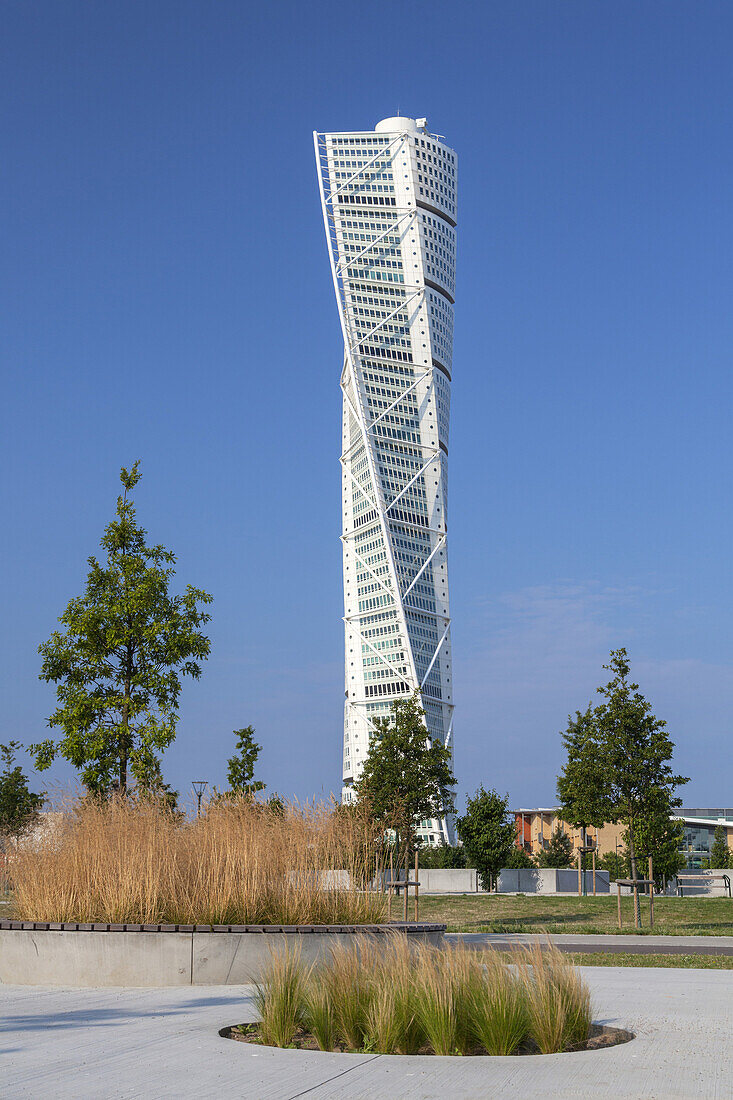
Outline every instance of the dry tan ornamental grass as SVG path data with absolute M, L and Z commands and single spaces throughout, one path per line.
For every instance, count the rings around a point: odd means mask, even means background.
M 439 1055 L 468 1054 L 508 1055 L 519 1052 L 549 1053 L 583 1048 L 590 1037 L 592 1022 L 590 995 L 580 975 L 554 947 L 518 951 L 510 967 L 492 952 L 478 952 L 459 946 L 410 948 L 405 937 L 397 934 L 376 945 L 374 937 L 358 936 L 353 947 L 333 946 L 328 962 L 305 969 L 297 951 L 275 955 L 269 973 L 258 988 L 256 1001 L 261 1017 L 259 1039 L 267 1045 L 290 1046 L 299 1037 L 307 1041 L 310 1035 L 321 1050 L 372 1051 L 387 1054 L 433 1053 Z
M 384 915 L 384 895 L 364 888 L 379 867 L 380 845 L 364 816 L 329 805 L 286 804 L 275 808 L 243 798 L 212 803 L 196 821 L 184 822 L 153 804 L 116 797 L 106 804 L 80 800 L 64 812 L 58 830 L 34 851 L 21 852 L 13 860 L 14 915 L 22 920 L 119 923 L 242 924 L 356 924 L 381 922 Z M 324 873 L 337 868 L 348 871 L 348 881 Z

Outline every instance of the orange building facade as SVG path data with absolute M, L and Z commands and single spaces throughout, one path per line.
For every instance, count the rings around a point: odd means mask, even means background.
M 570 838 L 575 851 L 584 844 L 595 847 L 600 856 L 610 852 L 620 852 L 623 847 L 623 835 L 624 827 L 620 824 L 608 824 L 598 829 L 588 829 L 585 840 L 580 830 L 570 825 L 561 818 L 556 807 L 546 808 L 518 809 L 513 811 L 517 832 L 517 847 L 523 847 L 529 855 L 535 856 L 542 850 L 548 847 L 553 833 L 558 828 Z

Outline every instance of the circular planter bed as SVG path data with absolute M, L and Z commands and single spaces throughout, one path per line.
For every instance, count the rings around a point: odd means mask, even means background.
M 598 1050 L 623 1044 L 635 1038 L 634 1034 L 625 1029 L 593 1024 L 590 1037 L 586 1044 L 564 1052 L 569 1053 Z M 221 1029 L 219 1033 L 222 1037 L 252 1044 L 262 1045 L 259 1036 L 259 1024 L 240 1024 Z M 314 1037 L 302 1028 L 296 1032 L 292 1046 L 297 1049 L 315 1051 L 321 1050 Z M 528 1044 L 515 1051 L 512 1056 L 541 1056 L 541 1052 L 533 1045 Z M 492 1057 L 484 1050 L 477 1047 L 461 1057 Z M 334 1049 L 334 1053 L 364 1053 L 364 1050 L 355 1050 L 339 1044 Z M 430 1056 L 435 1053 L 427 1044 L 417 1052 L 419 1056 Z M 268 1051 L 282 1048 L 268 1047 Z M 381 1053 L 370 1049 L 369 1053 Z
M 248 984 L 261 978 L 276 951 L 297 947 L 304 963 L 319 961 L 335 943 L 351 943 L 356 935 L 370 934 L 375 943 L 387 943 L 394 934 L 404 935 L 410 943 L 442 945 L 445 924 L 399 923 L 376 925 L 168 925 L 52 923 L 0 920 L 0 984 L 88 987 L 162 987 L 166 986 Z

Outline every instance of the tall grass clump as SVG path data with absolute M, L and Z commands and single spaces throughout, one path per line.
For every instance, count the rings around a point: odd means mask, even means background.
M 115 796 L 107 801 L 77 800 L 60 812 L 57 826 L 35 846 L 14 854 L 11 870 L 15 916 L 25 920 L 127 923 L 242 924 L 372 924 L 384 920 L 385 894 L 368 888 L 382 859 L 382 832 L 371 825 L 367 812 L 326 804 L 268 803 L 241 796 L 210 803 L 200 817 L 190 822 L 162 808 L 158 802 Z
M 379 937 L 356 937 L 353 946 L 336 945 L 326 960 L 314 966 L 303 979 L 301 1020 L 305 1031 L 311 1033 L 320 1049 L 368 1050 L 386 1054 L 480 1054 L 551 1053 L 583 1047 L 591 1034 L 591 1013 L 589 993 L 577 971 L 554 948 L 517 951 L 512 966 L 491 952 L 477 952 L 461 947 L 412 947 L 398 933 L 386 941 Z M 277 991 L 284 985 L 280 970 L 265 985 Z M 295 1015 L 291 1013 L 283 1033 L 292 1042 Z M 283 1016 L 281 993 L 274 1010 L 276 1016 Z
M 352 948 L 338 943 L 331 948 L 329 962 L 323 969 L 323 977 L 330 994 L 338 1037 L 350 1049 L 360 1050 L 364 1045 L 367 1034 L 371 1003 L 379 984 L 380 967 L 371 937 L 361 936 Z
M 265 981 L 255 984 L 255 1004 L 260 1016 L 259 1032 L 262 1042 L 270 1046 L 286 1047 L 292 1044 L 297 1030 L 304 1022 L 305 977 L 299 950 L 274 953 Z
M 415 1010 L 428 1043 L 436 1055 L 467 1053 L 474 1043 L 468 1007 L 471 990 L 480 985 L 481 981 L 475 956 L 461 947 L 448 947 L 443 950 L 436 948 L 426 948 L 421 951 L 414 981 Z
M 414 977 L 415 955 L 404 936 L 398 934 L 381 943 L 381 951 L 374 950 L 367 958 L 371 964 L 369 978 L 370 992 L 365 1000 L 364 1017 L 364 1046 L 369 1049 L 392 1054 L 417 1054 L 426 1041 L 424 1030 L 416 1008 L 414 992 Z
M 306 985 L 303 996 L 303 1007 L 302 1016 L 304 1028 L 312 1034 L 320 1050 L 332 1051 L 336 1045 L 337 1035 L 334 1008 L 329 986 L 321 973 L 315 975 Z
M 496 955 L 489 951 L 482 956 L 483 980 L 472 983 L 468 992 L 467 1010 L 475 1040 L 489 1055 L 502 1056 L 510 1055 L 527 1042 L 529 1035 L 529 1015 L 525 988 L 515 972 L 509 970 Z
M 530 1036 L 542 1054 L 578 1048 L 586 1043 L 589 1037 L 592 1023 L 592 1012 L 590 994 L 579 973 L 556 948 L 549 944 L 543 950 L 538 944 L 527 950 L 520 961 L 520 973 L 526 999 Z

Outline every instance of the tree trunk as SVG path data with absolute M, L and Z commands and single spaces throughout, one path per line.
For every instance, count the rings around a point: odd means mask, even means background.
M 631 871 L 631 879 L 636 880 L 637 876 L 636 857 L 633 833 L 633 817 L 629 816 L 629 823 L 628 831 L 629 841 L 629 852 Z M 634 885 L 633 889 L 635 929 L 641 928 L 640 911 L 640 904 L 638 891 L 638 887 Z
M 132 672 L 132 648 L 128 645 L 126 658 L 125 681 L 125 690 L 119 746 L 119 788 L 121 794 L 125 794 L 127 789 L 127 783 L 129 752 L 129 726 L 130 696 Z
M 129 718 L 129 703 L 127 698 L 123 706 L 122 729 L 119 744 L 119 787 L 120 793 L 125 794 L 127 785 L 128 751 L 127 738 L 127 734 Z

